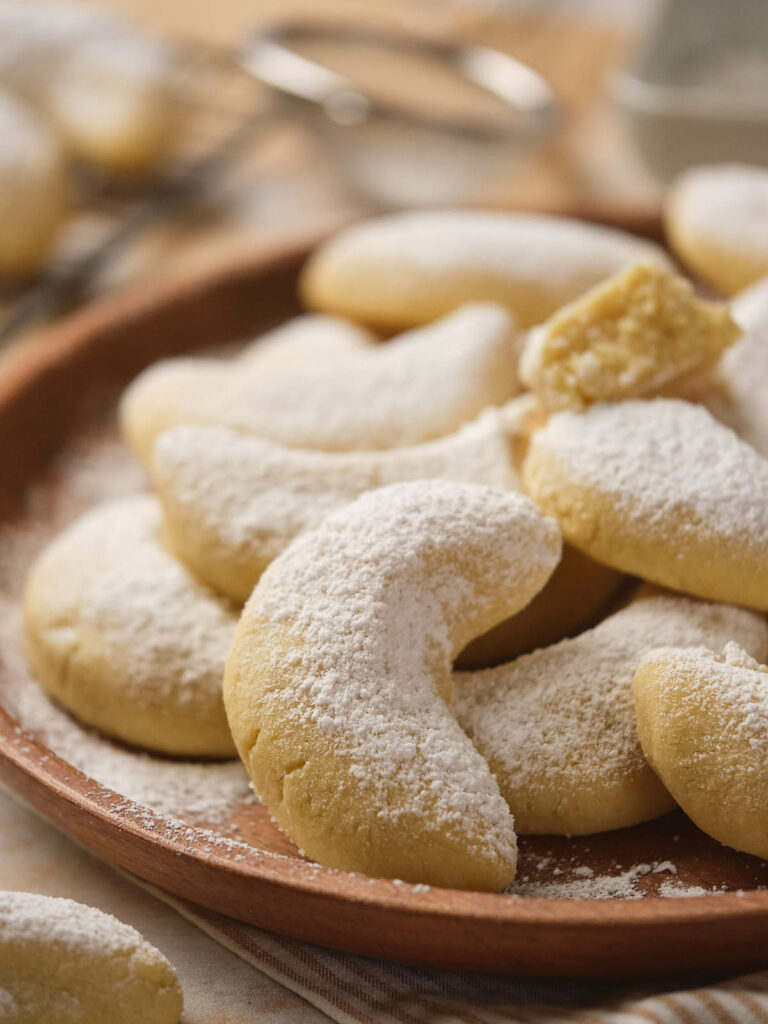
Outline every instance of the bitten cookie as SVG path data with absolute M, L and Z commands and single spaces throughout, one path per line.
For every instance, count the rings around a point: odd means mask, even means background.
M 736 643 L 729 643 L 721 656 L 705 649 L 682 650 L 666 646 L 646 654 L 636 670 L 634 688 L 638 727 L 643 749 L 650 764 L 686 813 L 706 833 L 726 845 L 762 858 L 768 857 L 768 767 L 765 760 L 768 747 L 768 668 L 754 659 Z
M 446 704 L 453 656 L 472 638 L 525 605 L 547 580 L 560 555 L 559 531 L 527 498 L 495 489 L 436 480 L 393 485 L 370 492 L 297 539 L 266 570 L 244 610 L 227 663 L 224 690 L 226 708 L 237 746 L 260 796 L 279 825 L 310 856 L 327 866 L 415 882 L 482 890 L 500 889 L 515 877 L 516 847 L 513 820 L 487 765 L 458 724 Z
M 455 674 L 453 707 L 459 721 L 490 766 L 513 813 L 518 833 L 584 834 L 627 827 L 668 812 L 674 802 L 644 760 L 637 733 L 631 683 L 640 657 L 658 644 L 720 647 L 734 638 L 760 658 L 768 654 L 768 625 L 762 615 L 728 605 L 714 604 L 645 588 L 630 604 L 589 631 L 487 671 Z
M 178 1024 L 182 1011 L 182 995 L 176 973 L 165 957 L 133 928 L 99 910 L 70 900 L 23 892 L 0 892 L 0 1020 L 21 1024 Z
M 225 661 L 237 618 L 236 610 L 201 584 L 165 549 L 160 540 L 162 522 L 159 504 L 152 498 L 141 496 L 108 503 L 86 514 L 55 539 L 39 557 L 28 574 L 25 598 L 25 629 L 29 662 L 42 688 L 83 721 L 116 738 L 148 749 L 189 757 L 231 757 L 235 751 L 223 708 L 221 689 Z
M 55 134 L 36 115 L 9 96 L 0 93 L 0 220 L 0 275 L 25 276 L 37 270 L 47 256 L 67 212 L 68 188 L 63 154 Z
M 741 333 L 725 304 L 702 301 L 695 296 L 691 283 L 653 264 L 637 264 L 603 282 L 553 315 L 544 325 L 531 331 L 520 361 L 520 378 L 534 391 L 544 406 L 552 410 L 580 409 L 594 403 L 657 393 L 685 376 L 699 373 L 713 365 L 723 352 Z
M 501 405 L 519 391 L 514 325 L 505 309 L 489 304 L 470 305 L 426 328 L 404 334 L 385 345 L 352 353 L 344 360 L 315 361 L 268 372 L 243 364 L 190 358 L 170 360 L 148 368 L 128 389 L 121 404 L 121 426 L 130 446 L 147 465 L 156 436 L 173 426 L 191 424 L 227 427 L 241 433 L 259 436 L 287 446 L 328 451 L 372 450 L 416 444 L 450 434 L 490 405 Z
M 768 168 L 734 164 L 695 168 L 683 173 L 669 191 L 665 206 L 665 222 L 668 239 L 675 253 L 690 269 L 727 294 L 733 294 L 768 274 Z
M 768 610 L 768 462 L 703 408 L 674 398 L 597 405 L 581 413 L 557 413 L 533 435 L 523 468 L 524 487 L 544 511 L 556 518 L 567 540 L 600 562 L 669 588 L 711 599 Z
M 624 232 L 580 221 L 537 214 L 445 210 L 399 213 L 349 226 L 317 249 L 304 271 L 300 289 L 309 307 L 343 315 L 381 329 L 398 330 L 429 322 L 468 302 L 491 301 L 508 307 L 523 328 L 538 323 L 600 281 L 635 262 L 648 261 L 669 267 L 669 261 L 660 247 Z

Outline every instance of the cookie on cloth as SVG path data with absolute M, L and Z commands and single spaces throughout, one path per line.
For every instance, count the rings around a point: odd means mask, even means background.
M 0 1019 L 18 1024 L 153 1024 L 178 1024 L 184 1002 L 176 973 L 165 957 L 133 928 L 98 909 L 70 900 L 31 893 L 0 891 Z

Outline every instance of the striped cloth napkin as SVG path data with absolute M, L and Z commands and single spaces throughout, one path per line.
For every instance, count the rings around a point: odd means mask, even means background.
M 254 967 L 297 994 L 338 1024 L 514 1024 L 683 1024 L 768 1024 L 768 972 L 681 990 L 670 982 L 666 987 L 635 984 L 632 988 L 607 982 L 504 978 L 410 967 L 369 959 L 274 935 L 178 899 L 139 882 L 214 939 Z

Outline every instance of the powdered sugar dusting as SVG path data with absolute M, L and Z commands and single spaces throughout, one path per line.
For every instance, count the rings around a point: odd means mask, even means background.
M 137 930 L 100 910 L 69 899 L 52 897 L 28 892 L 6 891 L 0 893 L 0 946 L 13 943 L 26 944 L 43 943 L 47 946 L 55 945 L 73 955 L 103 958 L 122 955 L 129 973 L 153 963 L 167 963 L 162 955 L 144 939 Z
M 173 704 L 178 709 L 197 704 L 213 714 L 220 699 L 223 668 L 238 615 L 237 610 L 196 581 L 159 543 L 162 519 L 158 503 L 148 494 L 106 503 L 86 514 L 48 546 L 29 577 L 33 583 L 43 575 L 39 599 L 45 602 L 48 621 L 36 621 L 39 643 L 49 643 L 48 628 L 58 637 L 67 626 L 75 642 L 81 630 L 93 631 L 113 652 L 115 676 L 120 678 L 122 692 L 133 702 Z M 130 668 L 123 663 L 130 657 Z
M 261 373 L 256 362 L 232 366 L 188 359 L 164 362 L 142 374 L 126 394 L 123 407 L 127 434 L 135 438 L 182 423 L 218 425 L 294 447 L 332 451 L 381 449 L 419 443 L 451 433 L 490 405 L 502 404 L 519 391 L 513 324 L 507 311 L 491 304 L 473 304 L 427 327 L 404 334 L 386 345 L 350 353 L 343 361 L 311 362 Z
M 677 702 L 669 700 L 664 703 L 664 716 L 679 715 L 683 721 L 695 711 L 695 706 L 717 710 L 713 712 L 720 724 L 716 734 L 707 731 L 707 756 L 721 759 L 720 771 L 723 775 L 736 771 L 745 778 L 750 775 L 763 778 L 765 753 L 768 748 L 768 672 L 766 652 L 758 652 L 758 661 L 753 657 L 746 644 L 731 641 L 725 644 L 720 655 L 701 649 L 684 650 L 672 649 L 672 644 L 662 644 L 650 657 L 662 659 L 672 689 L 680 673 L 692 673 L 698 681 L 694 704 L 689 700 Z M 736 752 L 740 752 L 737 764 L 732 763 Z
M 185 426 L 175 428 L 161 435 L 155 447 L 152 473 L 181 554 L 203 574 L 204 566 L 196 566 L 195 549 L 202 543 L 216 551 L 217 561 L 230 563 L 233 574 L 263 567 L 283 550 L 294 536 L 319 525 L 330 512 L 335 511 L 367 490 L 394 482 L 427 478 L 443 478 L 513 489 L 517 481 L 510 454 L 509 425 L 515 401 L 501 411 L 490 409 L 455 434 L 422 445 L 380 452 L 326 453 L 289 449 L 255 437 L 244 437 L 222 428 Z
M 737 541 L 748 549 L 764 551 L 768 545 L 768 462 L 701 407 L 679 400 L 654 398 L 594 406 L 582 413 L 557 413 L 534 438 L 532 447 L 555 458 L 575 484 L 594 488 L 611 499 L 621 514 L 627 533 L 647 536 L 649 529 L 664 531 L 671 522 L 679 532 L 719 541 Z
M 527 287 L 538 293 L 544 280 L 563 303 L 610 274 L 644 258 L 665 265 L 669 262 L 659 246 L 621 231 L 572 219 L 536 214 L 475 211 L 442 210 L 400 213 L 349 227 L 320 249 L 316 258 L 319 265 L 349 259 L 364 266 L 390 260 L 415 266 L 420 272 L 416 279 L 419 289 L 440 288 L 440 275 L 455 270 L 469 275 L 496 274 L 512 280 L 522 293 Z M 434 280 L 424 279 L 423 272 L 433 272 Z
M 768 242 L 764 228 L 768 215 L 768 174 L 764 168 L 748 165 L 731 164 L 709 167 L 697 167 L 686 172 L 675 187 L 670 205 L 673 220 L 679 222 L 686 235 L 701 239 L 702 244 L 720 249 L 730 246 L 735 254 L 745 254 L 747 258 L 768 260 Z
M 715 383 L 703 392 L 701 399 L 718 419 L 727 424 L 764 456 L 768 456 L 768 403 L 765 399 L 768 388 L 768 281 L 762 280 L 738 296 L 731 305 L 734 318 L 744 331 L 743 337 L 723 355 L 718 367 L 718 375 Z
M 284 685 L 260 697 L 282 722 L 319 730 L 331 737 L 334 751 L 351 759 L 363 799 L 377 814 L 397 818 L 398 814 L 429 816 L 441 827 L 465 836 L 470 828 L 486 854 L 506 856 L 514 843 L 512 820 L 487 767 L 436 693 L 474 617 L 498 608 L 500 600 L 526 599 L 540 587 L 558 559 L 559 533 L 523 496 L 440 481 L 419 481 L 370 492 L 297 541 L 266 570 L 243 616 L 285 627 L 294 643 L 289 647 L 256 640 L 243 659 L 268 660 Z
M 688 646 L 705 645 L 718 650 L 734 638 L 759 658 L 768 656 L 768 625 L 762 615 L 729 605 L 710 603 L 645 588 L 630 605 L 583 634 L 526 655 L 498 668 L 454 675 L 454 709 L 459 720 L 485 757 L 495 766 L 502 789 L 515 812 L 515 798 L 521 793 L 554 814 L 565 792 L 584 794 L 595 788 L 604 794 L 613 786 L 620 787 L 629 776 L 643 770 L 645 763 L 638 737 L 632 695 L 633 672 L 644 653 L 661 643 Z
M 223 763 L 196 763 L 170 760 L 127 749 L 80 725 L 48 699 L 31 676 L 23 648 L 23 629 L 20 595 L 28 567 L 53 534 L 102 499 L 133 493 L 142 482 L 142 474 L 113 435 L 88 438 L 62 458 L 52 479 L 35 486 L 27 496 L 27 515 L 17 523 L 0 525 L 0 703 L 20 722 L 21 726 L 72 765 L 122 797 L 166 815 L 195 818 L 214 824 L 226 821 L 233 807 L 254 800 L 244 768 L 238 761 Z

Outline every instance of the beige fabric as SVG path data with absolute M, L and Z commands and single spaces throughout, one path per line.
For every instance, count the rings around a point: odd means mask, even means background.
M 353 956 L 275 936 L 170 897 L 141 883 L 138 888 L 0 792 L 0 886 L 74 898 L 100 907 L 136 927 L 175 964 L 184 990 L 185 1008 L 182 1024 L 326 1024 L 330 1020 L 342 1024 L 659 1024 L 768 1024 L 768 972 L 702 988 L 676 991 L 672 982 L 665 990 L 637 984 L 631 988 L 593 982 L 505 979 L 404 967 Z
M 169 959 L 176 969 L 183 989 L 185 1009 L 181 1024 L 327 1024 L 327 1017 L 300 998 L 222 947 L 148 893 L 144 892 L 26 809 L 15 803 L 0 789 L 0 889 L 32 891 L 60 897 L 66 897 L 101 908 L 136 928 Z

